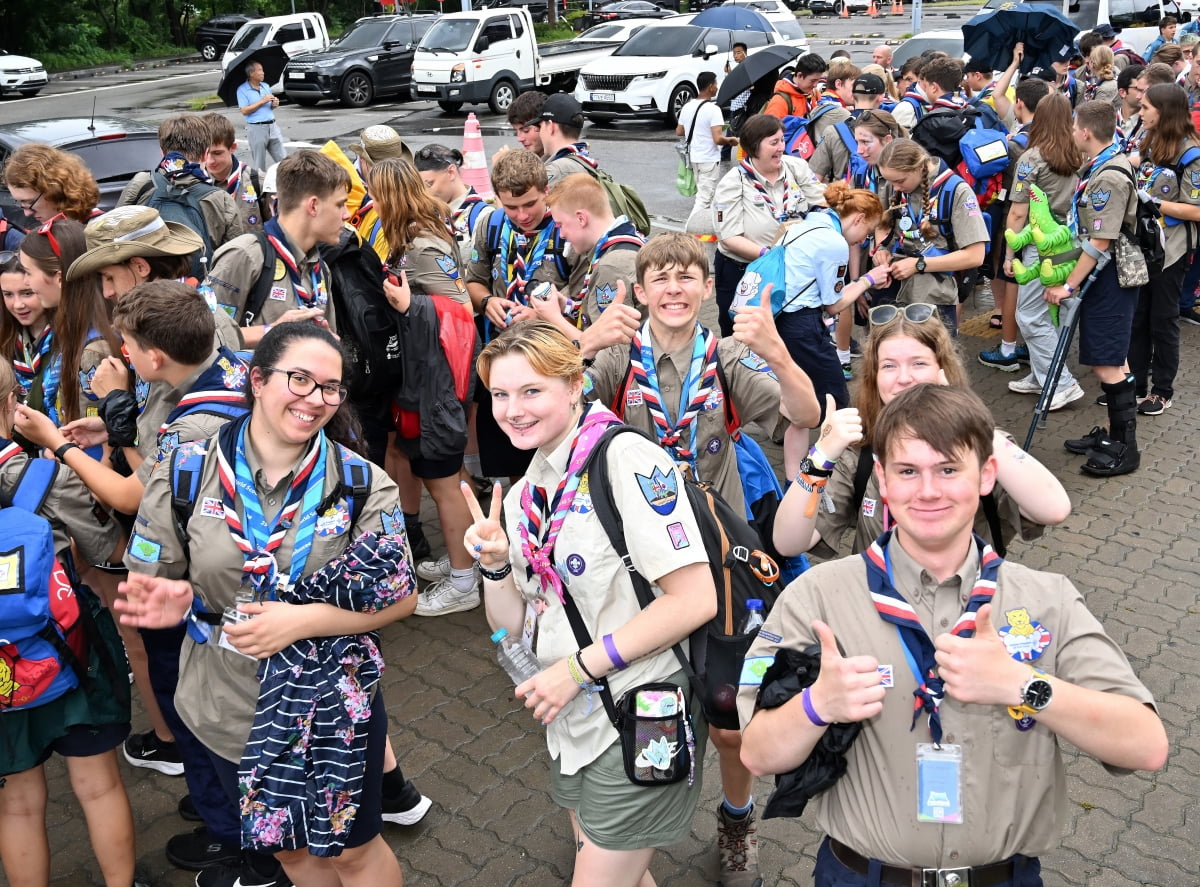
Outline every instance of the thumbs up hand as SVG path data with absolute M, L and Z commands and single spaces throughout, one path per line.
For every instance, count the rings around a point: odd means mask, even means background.
M 821 666 L 819 676 L 810 689 L 810 701 L 821 719 L 829 723 L 847 723 L 866 720 L 879 714 L 882 710 L 885 689 L 881 683 L 877 659 L 867 655 L 844 657 L 840 652 L 832 629 L 824 622 L 817 620 L 811 626 L 821 645 Z
M 976 612 L 976 628 L 974 637 L 968 638 L 943 633 L 934 638 L 935 656 L 947 695 L 959 702 L 989 705 L 1016 705 L 1019 701 L 1020 691 L 1029 674 L 1029 667 L 1012 659 L 992 621 L 992 604 L 985 604 Z
M 641 315 L 635 306 L 626 303 L 627 295 L 626 283 L 619 279 L 616 284 L 616 295 L 598 317 L 592 318 L 592 322 L 580 338 L 583 357 L 594 357 L 596 353 L 608 347 L 629 344 L 641 325 Z
M 837 409 L 836 402 L 832 394 L 827 393 L 825 397 L 825 418 L 817 445 L 822 453 L 831 460 L 839 459 L 846 449 L 863 439 L 863 426 L 861 417 L 857 408 L 852 407 Z

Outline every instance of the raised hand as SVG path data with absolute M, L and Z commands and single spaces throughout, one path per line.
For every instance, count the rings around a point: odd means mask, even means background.
M 591 357 L 605 348 L 617 345 L 626 345 L 631 342 L 641 323 L 641 316 L 636 308 L 626 303 L 627 289 L 624 281 L 618 281 L 616 285 L 616 294 L 611 302 L 598 317 L 593 320 L 581 339 L 582 350 L 585 357 Z
M 503 496 L 500 482 L 495 482 L 489 513 L 485 516 L 471 486 L 464 481 L 459 485 L 467 504 L 473 521 L 464 534 L 464 544 L 468 552 L 486 569 L 500 569 L 510 560 L 508 538 L 501 521 Z
M 810 699 L 819 717 L 829 723 L 847 723 L 866 720 L 877 715 L 882 711 L 885 689 L 882 685 L 876 658 L 864 655 L 844 657 L 839 650 L 832 630 L 824 621 L 817 620 L 810 624 L 821 645 L 821 666 L 819 676 L 810 689 Z
M 190 583 L 184 580 L 174 580 L 130 572 L 126 580 L 119 583 L 117 591 L 119 595 L 113 602 L 113 608 L 119 613 L 122 624 L 146 628 L 168 628 L 176 625 L 189 613 L 195 592 Z
M 738 307 L 733 324 L 733 338 L 740 343 L 745 345 L 769 363 L 778 357 L 780 347 L 786 354 L 786 349 L 779 335 L 772 310 L 771 297 L 774 284 L 767 284 L 761 292 L 758 305 L 744 304 Z
M 847 448 L 863 439 L 863 426 L 861 417 L 857 408 L 852 407 L 837 409 L 836 402 L 832 394 L 826 393 L 826 402 L 825 419 L 817 445 L 821 452 L 830 460 L 837 460 Z
M 934 639 L 935 655 L 947 694 L 958 702 L 989 705 L 1017 705 L 1019 692 L 1029 674 L 1029 667 L 1012 659 L 991 620 L 992 604 L 984 604 L 976 613 L 976 628 L 974 637 L 966 638 L 943 632 Z

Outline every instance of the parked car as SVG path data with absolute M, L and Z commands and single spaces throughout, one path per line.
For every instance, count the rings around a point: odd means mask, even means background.
M 79 156 L 95 177 L 100 189 L 99 208 L 106 211 L 114 207 L 122 191 L 136 173 L 155 168 L 162 158 L 156 128 L 137 121 L 121 117 L 99 116 L 94 118 L 86 117 L 49 119 L 0 124 L 0 168 L 6 163 L 10 154 L 23 144 L 31 142 L 44 143 Z M 0 180 L 0 211 L 12 221 L 23 227 L 30 225 L 26 216 Z
M 481 9 L 509 9 L 522 7 L 528 10 L 534 22 L 545 22 L 548 18 L 548 0 L 483 0 L 474 4 L 474 8 Z M 568 11 L 567 0 L 559 0 L 559 6 L 558 15 L 560 19 L 564 19 Z
M 964 40 L 960 29 L 941 29 L 921 32 L 906 40 L 894 49 L 892 64 L 898 70 L 907 60 L 928 50 L 941 50 L 952 58 L 963 58 Z
M 626 19 L 598 25 L 589 28 L 577 35 L 572 42 L 624 42 L 649 24 L 655 24 L 659 19 Z
M 222 59 L 222 71 L 226 70 L 240 55 L 251 49 L 273 43 L 280 44 L 290 58 L 303 53 L 320 52 L 329 48 L 330 41 L 324 17 L 319 13 L 307 12 L 303 13 L 255 19 L 246 23 L 237 33 L 229 45 Z M 271 87 L 274 94 L 283 94 L 283 76 Z
M 659 6 L 646 0 L 620 0 L 594 8 L 591 12 L 583 14 L 580 20 L 580 25 L 585 28 L 591 27 L 598 24 L 633 18 L 663 18 L 674 14 L 674 10 Z
M 410 92 L 412 64 L 417 44 L 436 20 L 434 15 L 387 15 L 359 19 L 325 51 L 296 55 L 284 70 L 284 93 L 291 100 L 302 106 L 314 106 L 322 99 L 336 99 L 351 107 L 364 107 L 377 97 L 398 94 L 407 99 Z
M 226 49 L 239 29 L 247 22 L 253 19 L 250 15 L 230 14 L 213 17 L 196 26 L 194 43 L 203 58 L 208 61 L 215 61 Z
M 16 93 L 24 97 L 35 97 L 48 83 L 48 77 L 45 69 L 41 62 L 33 58 L 10 54 L 0 48 L 0 95 Z
M 869 3 L 858 0 L 808 0 L 808 8 L 814 16 L 831 15 L 841 15 L 844 7 L 848 7 L 849 14 L 864 13 L 869 9 Z

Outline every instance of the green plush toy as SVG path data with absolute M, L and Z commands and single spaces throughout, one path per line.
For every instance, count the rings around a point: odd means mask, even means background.
M 1037 278 L 1047 287 L 1060 285 L 1065 282 L 1075 266 L 1081 251 L 1075 244 L 1069 228 L 1055 219 L 1045 194 L 1038 186 L 1030 186 L 1029 222 L 1020 232 L 1006 231 L 1005 236 L 1009 248 L 1018 253 L 1031 243 L 1036 246 L 1041 262 L 1029 269 L 1018 259 L 1013 260 L 1013 275 L 1019 284 L 1025 284 Z

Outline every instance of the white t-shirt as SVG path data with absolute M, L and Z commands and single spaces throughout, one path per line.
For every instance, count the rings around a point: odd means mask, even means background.
M 724 127 L 724 120 L 721 110 L 713 100 L 692 99 L 681 111 L 679 121 L 683 128 L 683 136 L 685 140 L 692 131 L 693 121 L 697 117 L 690 145 L 690 160 L 699 163 L 715 163 L 720 161 L 720 146 L 712 139 L 712 126 Z

